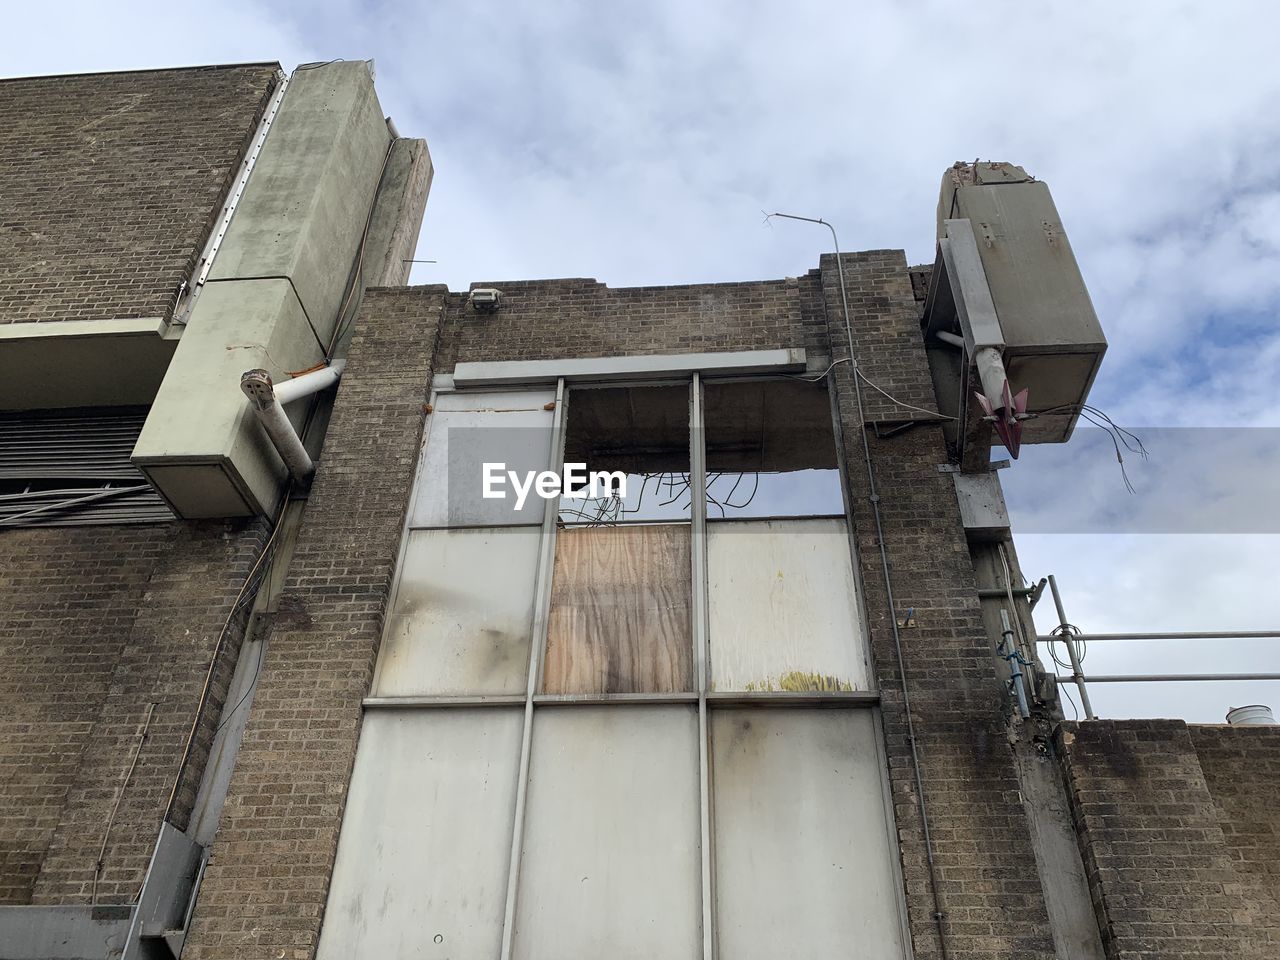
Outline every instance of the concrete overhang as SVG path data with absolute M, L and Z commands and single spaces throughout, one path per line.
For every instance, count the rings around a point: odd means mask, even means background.
M 178 329 L 172 330 L 164 318 L 151 317 L 108 320 L 29 322 L 0 325 L 0 409 L 9 411 L 90 406 L 145 405 L 152 403 L 176 348 Z

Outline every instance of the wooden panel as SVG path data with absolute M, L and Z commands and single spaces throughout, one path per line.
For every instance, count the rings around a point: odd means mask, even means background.
M 562 529 L 558 533 L 543 688 L 547 693 L 672 692 L 692 688 L 690 536 L 689 525 L 621 525 L 608 527 Z
M 513 960 L 693 960 L 700 955 L 698 716 L 694 706 L 671 706 L 578 706 L 539 709 L 535 714 L 522 864 L 520 871 Z M 454 953 L 459 958 L 483 955 Z
M 844 519 L 797 519 L 768 521 L 720 521 L 708 524 L 708 569 L 712 689 L 718 691 L 844 691 L 868 689 L 864 638 Z

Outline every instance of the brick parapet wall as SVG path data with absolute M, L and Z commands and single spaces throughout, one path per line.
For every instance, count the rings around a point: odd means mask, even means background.
M 1221 783 L 1232 778 L 1234 760 L 1214 735 L 1193 732 L 1180 720 L 1100 720 L 1060 724 L 1058 742 L 1083 859 L 1109 960 L 1162 960 L 1275 957 L 1255 914 L 1260 903 L 1249 900 L 1236 867 L 1244 854 L 1238 836 L 1229 840 L 1223 829 L 1223 809 L 1242 802 Z M 1245 788 L 1252 796 L 1244 806 L 1261 804 L 1269 791 L 1259 779 Z M 1202 744 L 1212 777 L 1207 777 L 1198 748 Z M 1213 796 L 1214 784 L 1224 799 Z M 1274 743 L 1267 754 L 1274 762 Z
M 1188 730 L 1217 813 L 1227 851 L 1239 885 L 1231 892 L 1240 900 L 1235 912 L 1238 921 L 1248 927 L 1253 947 L 1263 957 L 1280 957 L 1280 808 L 1275 793 L 1280 781 L 1280 727 L 1244 726 L 1190 726 Z
M 276 64 L 249 65 L 0 80 L 0 183 L 4 184 L 3 215 L 0 219 L 0 323 L 167 317 L 192 270 L 275 83 Z
M 316 946 L 362 717 L 361 702 L 369 691 L 417 458 L 445 289 L 441 288 L 367 292 L 297 543 L 184 955 L 188 958 L 312 957 Z

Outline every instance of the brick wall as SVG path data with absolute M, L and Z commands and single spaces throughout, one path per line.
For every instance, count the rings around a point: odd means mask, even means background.
M 1077 833 L 1109 960 L 1179 960 L 1183 958 L 1270 958 L 1276 955 L 1264 924 L 1274 924 L 1274 910 L 1264 919 L 1257 912 L 1266 908 L 1257 882 L 1248 890 L 1241 878 L 1272 876 L 1272 898 L 1277 868 L 1274 813 L 1263 817 L 1271 829 L 1243 826 L 1224 833 L 1224 815 L 1252 810 L 1261 813 L 1274 789 L 1245 769 L 1246 757 L 1230 736 L 1192 730 L 1178 720 L 1104 720 L 1061 724 L 1058 737 Z M 1275 763 L 1278 740 L 1274 732 L 1258 755 L 1263 767 Z M 1241 785 L 1232 785 L 1237 776 L 1245 777 Z
M 1240 901 L 1233 912 L 1236 921 L 1248 927 L 1252 944 L 1259 956 L 1280 957 L 1280 806 L 1276 801 L 1276 787 L 1280 782 L 1280 727 L 1190 726 L 1189 732 L 1217 813 L 1227 851 L 1235 872 L 1237 885 L 1230 892 Z
M 360 724 L 360 701 L 370 683 L 422 418 L 419 408 L 428 388 L 432 332 L 441 325 L 435 368 L 446 372 L 458 361 L 776 348 L 803 345 L 819 356 L 847 354 L 835 260 L 825 257 L 820 270 L 796 279 L 738 284 L 614 290 L 589 280 L 494 283 L 505 295 L 499 312 L 479 315 L 465 308 L 466 296 L 432 288 L 374 291 L 366 302 L 286 590 L 287 617 L 274 633 L 187 951 L 199 958 L 313 956 Z M 917 624 L 903 637 L 952 958 L 1049 957 L 1054 954 L 1002 714 L 1003 701 L 981 621 L 971 565 L 949 479 L 936 469 L 947 457 L 938 426 L 930 422 L 885 441 L 871 437 L 900 610 L 913 605 Z M 849 367 L 842 364 L 837 380 L 875 655 L 882 687 L 895 810 L 898 816 L 911 928 L 917 957 L 937 956 L 938 948 L 901 699 L 874 527 L 870 519 Z M 930 416 L 932 393 L 918 332 L 918 307 L 901 252 L 873 251 L 844 258 L 851 316 L 866 377 L 925 412 L 905 410 L 868 388 L 866 417 L 874 423 Z
M 924 417 L 922 425 L 888 439 L 869 437 L 898 618 L 911 610 L 915 625 L 901 629 L 903 654 L 950 958 L 1054 957 L 1052 939 L 1006 731 L 1001 684 L 996 679 L 976 591 L 975 576 L 949 476 L 937 470 L 948 459 L 940 428 L 919 411 L 904 410 L 864 385 L 867 421 Z M 940 956 L 905 709 L 879 548 L 870 504 L 865 463 L 849 365 L 836 367 L 836 381 L 873 656 L 880 685 L 892 792 L 916 958 Z M 874 251 L 845 256 L 844 266 L 855 345 L 865 375 L 899 399 L 929 411 L 934 408 L 910 278 L 900 251 Z M 822 272 L 834 357 L 847 356 L 834 258 L 827 257 Z
M 0 531 L 0 744 L 0 903 L 88 903 L 98 854 L 117 791 L 122 790 L 120 807 L 109 836 L 98 890 L 100 902 L 131 902 L 140 884 L 163 816 L 221 626 L 260 549 L 262 530 L 256 521 Z M 176 812 L 184 823 L 208 740 L 240 641 L 235 628 L 224 643 L 198 750 Z M 150 703 L 156 706 L 132 776 L 124 780 Z
M 276 64 L 248 65 L 20 79 L 0 81 L 0 183 L 5 184 L 0 221 L 0 323 L 168 317 L 182 282 L 188 278 L 274 84 Z
M 311 957 L 315 951 L 361 720 L 361 702 L 370 685 L 420 441 L 444 287 L 367 293 L 330 424 L 324 457 L 318 467 L 284 590 L 184 958 Z

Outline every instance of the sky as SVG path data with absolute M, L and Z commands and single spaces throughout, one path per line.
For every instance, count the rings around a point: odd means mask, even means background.
M 474 281 L 585 275 L 614 286 L 759 279 L 801 274 L 829 247 L 826 231 L 762 218 L 773 209 L 828 219 L 846 250 L 902 248 L 912 263 L 932 261 L 937 183 L 950 163 L 978 158 L 1016 162 L 1050 185 L 1111 345 L 1090 400 L 1149 441 L 1149 461 L 1126 460 L 1139 492 L 1128 494 L 1097 433 L 1062 447 L 1036 446 L 1004 474 L 1021 563 L 1029 578 L 1056 573 L 1071 621 L 1087 631 L 1280 629 L 1277 587 L 1280 390 L 1280 60 L 1274 50 L 1280 7 L 1266 2 L 986 3 L 981 8 L 926 0 L 846 4 L 733 2 L 363 2 L 182 4 L 71 2 L 14 6 L 0 35 L 0 73 L 24 75 L 267 60 L 375 59 L 380 98 L 402 134 L 427 138 L 436 170 L 420 243 L 412 282 L 443 282 L 462 290 Z M 1093 673 L 1280 671 L 1280 641 L 1215 643 L 1095 643 L 1085 665 Z M 1280 683 L 1094 685 L 1094 707 L 1107 716 L 1174 716 L 1219 723 L 1230 706 L 1264 701 L 1280 711 Z M 1048 602 L 1035 611 L 1042 632 L 1054 624 Z

